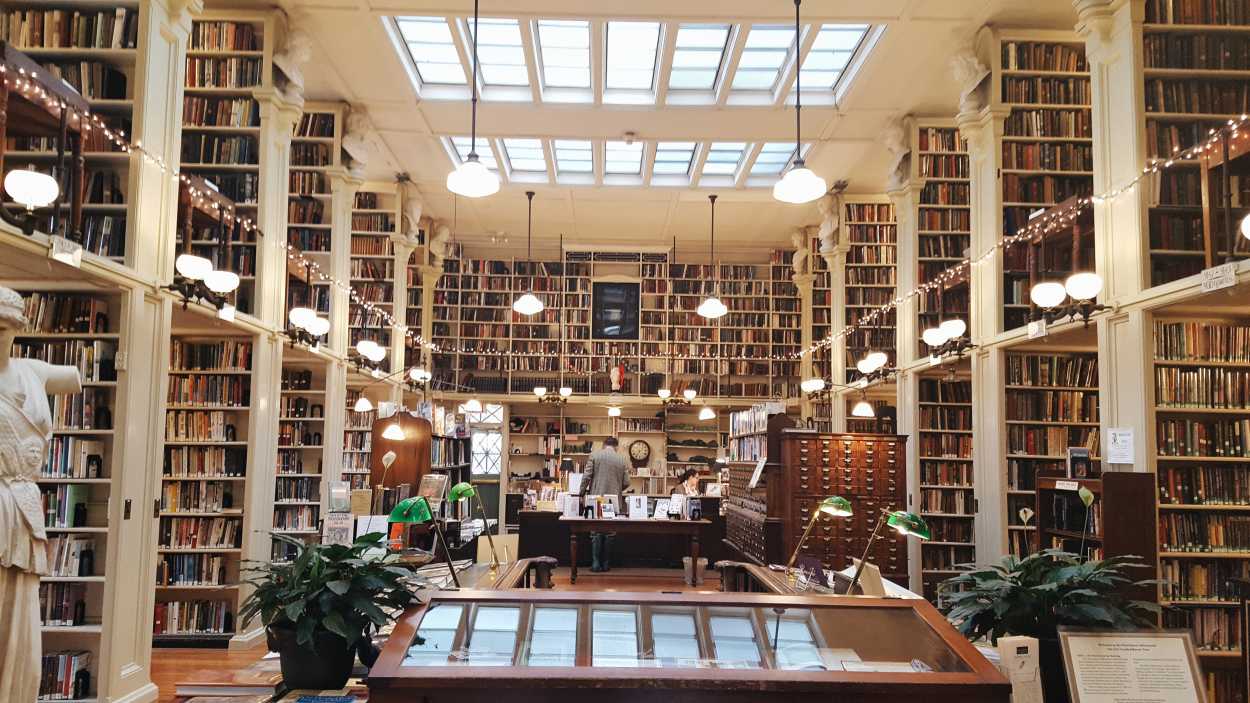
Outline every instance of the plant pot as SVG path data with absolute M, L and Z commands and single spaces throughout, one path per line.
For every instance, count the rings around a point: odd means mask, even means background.
M 1070 703 L 1069 692 L 1066 679 L 1066 671 L 1058 638 L 1039 638 L 1039 671 L 1043 692 L 1043 698 L 1046 703 Z
M 380 655 L 380 650 L 373 642 L 371 637 L 367 636 L 358 641 L 356 648 L 356 653 L 362 665 L 371 669 Z
M 271 626 L 266 630 L 269 649 L 279 653 L 281 671 L 285 686 L 289 689 L 311 689 L 322 690 L 343 688 L 350 677 L 355 658 L 355 649 L 349 646 L 343 637 L 327 631 L 318 631 L 313 636 L 311 647 L 298 644 L 295 630 L 289 627 Z

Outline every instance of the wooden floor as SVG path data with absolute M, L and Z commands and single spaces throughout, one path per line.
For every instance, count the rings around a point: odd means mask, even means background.
M 558 568 L 553 573 L 554 589 L 564 591 L 604 591 L 673 592 L 717 591 L 719 587 L 719 575 L 710 571 L 700 587 L 692 587 L 684 584 L 682 571 L 677 569 L 647 569 L 623 568 L 604 573 L 593 573 L 586 569 L 580 569 L 576 585 L 569 583 L 568 568 Z M 247 650 L 197 649 L 154 649 L 152 659 L 152 677 L 160 692 L 158 702 L 173 703 L 175 686 L 191 674 L 203 670 L 241 669 L 252 665 L 266 653 L 262 646 Z

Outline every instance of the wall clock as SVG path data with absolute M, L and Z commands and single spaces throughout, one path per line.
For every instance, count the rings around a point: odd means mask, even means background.
M 635 440 L 629 444 L 628 451 L 630 457 L 635 467 L 645 466 L 649 460 L 651 452 L 651 447 L 645 440 Z

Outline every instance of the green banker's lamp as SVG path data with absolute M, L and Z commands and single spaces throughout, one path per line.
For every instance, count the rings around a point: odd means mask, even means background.
M 845 517 L 853 515 L 852 505 L 849 500 L 840 496 L 831 496 L 822 500 L 818 505 L 812 516 L 787 565 L 786 574 L 791 573 L 798 556 L 805 542 L 821 514 L 833 517 Z
M 433 516 L 431 506 L 424 496 L 415 496 L 403 500 L 397 503 L 388 517 L 388 522 L 392 523 L 415 524 L 433 524 L 437 540 L 443 550 L 444 558 L 456 588 L 461 588 L 449 550 L 440 526 Z
M 487 521 L 487 515 L 480 496 L 473 485 L 468 482 L 460 482 L 451 487 L 449 494 L 449 500 L 454 501 L 472 497 L 476 498 L 483 517 L 484 531 L 488 540 L 491 552 L 492 560 L 492 571 L 497 571 L 499 564 L 492 536 Z
M 889 526 L 901 535 L 915 537 L 922 540 L 929 540 L 931 536 L 930 528 L 922 517 L 914 512 L 882 510 L 882 514 L 886 518 L 878 520 L 867 546 L 861 558 L 847 591 L 848 596 L 854 593 L 871 550 L 880 533 L 883 526 Z

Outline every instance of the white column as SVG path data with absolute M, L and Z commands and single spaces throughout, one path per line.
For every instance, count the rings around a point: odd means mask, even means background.
M 422 290 L 422 324 L 420 332 L 423 339 L 432 342 L 434 318 L 434 300 L 436 287 L 443 270 L 441 266 L 428 264 L 419 267 L 420 279 Z M 422 354 L 423 362 L 427 370 L 433 372 L 433 357 L 431 352 L 427 347 Z
M 897 434 L 907 437 L 905 454 L 906 478 L 906 510 L 919 512 L 919 426 L 919 373 L 905 370 L 899 373 L 895 384 L 897 396 Z M 907 540 L 908 560 L 908 570 L 910 581 L 910 589 L 918 593 L 923 593 L 923 584 L 921 572 L 921 548 L 918 540 Z
M 405 367 L 407 338 L 405 334 L 407 315 L 407 264 L 416 248 L 414 243 L 398 235 L 392 237 L 394 257 L 393 293 L 394 297 L 393 314 L 398 327 L 391 329 L 391 368 L 393 373 Z
M 285 329 L 285 298 L 287 275 L 286 243 L 291 135 L 301 113 L 302 101 L 291 101 L 278 90 L 256 90 L 255 96 L 259 104 L 261 121 L 259 142 L 260 164 L 257 224 L 264 235 L 257 240 L 256 283 L 254 294 L 253 316 L 263 323 L 279 329 Z
M 973 350 L 971 355 L 972 385 L 974 393 L 973 432 L 973 466 L 974 496 L 977 506 L 974 529 L 977 564 L 994 563 L 1007 552 L 1006 531 L 1006 501 L 1007 482 L 1005 427 L 1005 356 L 1001 347 L 982 347 Z
M 1008 109 L 989 107 L 974 113 L 962 112 L 956 117 L 958 128 L 968 141 L 970 177 L 970 216 L 971 220 L 970 253 L 974 258 L 991 249 L 1002 237 L 1002 214 L 999 175 L 1001 167 L 1001 140 Z M 990 340 L 1002 329 L 1003 305 L 1003 269 L 1001 255 L 995 255 L 986 261 L 973 265 L 970 272 L 970 339 L 975 345 Z
M 815 274 L 810 273 L 800 274 L 796 273 L 792 277 L 799 298 L 800 312 L 800 328 L 801 332 L 800 349 L 808 349 L 813 342 L 813 332 L 812 328 L 813 320 L 812 309 Z M 799 360 L 799 375 L 800 381 L 823 374 L 823 370 L 814 368 L 812 354 L 804 354 Z M 805 420 L 812 416 L 813 408 L 812 403 L 804 394 L 801 398 L 801 417 Z
M 363 180 L 351 175 L 345 170 L 330 173 L 331 199 L 331 248 L 328 274 L 337 280 L 345 283 L 350 280 L 351 218 L 356 194 L 363 184 Z M 348 328 L 350 297 L 346 290 L 334 286 L 331 290 L 331 310 L 330 315 L 331 327 L 328 345 L 337 354 L 346 356 L 351 352 L 347 348 L 350 338 Z
M 923 183 L 917 180 L 912 180 L 887 193 L 895 209 L 896 221 L 896 290 L 900 293 L 914 289 L 918 283 L 918 255 L 917 210 Z M 918 323 L 919 299 L 911 296 L 896 308 L 896 367 L 903 368 L 917 359 L 919 334 Z

